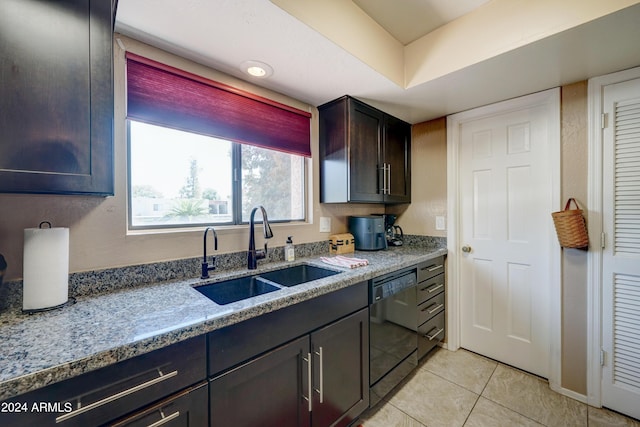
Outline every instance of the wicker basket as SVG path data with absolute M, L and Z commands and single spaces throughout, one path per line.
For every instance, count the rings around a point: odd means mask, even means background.
M 574 198 L 569 198 L 563 211 L 553 212 L 552 215 L 559 242 L 563 248 L 575 248 L 586 249 L 588 246 L 588 235 L 585 220 L 583 216 L 583 211 L 579 208 L 577 203 Z M 576 209 L 569 209 L 572 201 L 575 205 Z

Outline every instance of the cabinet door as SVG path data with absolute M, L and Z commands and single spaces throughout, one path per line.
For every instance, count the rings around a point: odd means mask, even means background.
M 369 346 L 368 309 L 364 309 L 312 334 L 311 340 L 314 371 L 312 427 L 346 426 L 365 410 L 369 405 Z
M 350 119 L 349 132 L 349 201 L 356 202 L 382 202 L 384 197 L 382 193 L 382 143 L 384 120 L 384 114 L 357 101 L 349 98 L 349 115 Z
M 387 176 L 387 182 L 385 186 L 389 189 L 387 195 L 385 195 L 385 202 L 390 203 L 409 203 L 411 200 L 411 160 L 410 156 L 411 150 L 411 126 L 407 123 L 391 116 L 385 116 L 384 155 L 384 161 L 388 167 Z
M 113 5 L 111 1 L 95 0 L 70 0 L 46 1 L 2 0 L 0 7 L 0 192 L 79 194 L 113 194 L 113 96 L 112 49 Z
M 207 384 L 203 383 L 198 386 L 188 389 L 126 418 L 114 424 L 113 427 L 146 427 L 150 426 L 177 427 L 206 427 L 208 424 L 208 391 Z
M 310 409 L 308 400 L 309 386 L 308 366 L 309 337 L 305 336 L 263 355 L 211 380 L 210 385 L 210 427 L 256 427 L 293 427 L 310 425 Z

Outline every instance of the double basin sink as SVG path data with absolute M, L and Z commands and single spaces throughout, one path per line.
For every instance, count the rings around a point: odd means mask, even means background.
M 195 287 L 195 289 L 219 305 L 224 305 L 282 289 L 282 287 L 290 287 L 327 277 L 340 273 L 341 272 L 305 264 L 289 267 L 262 273 L 256 275 L 231 279 L 206 285 Z

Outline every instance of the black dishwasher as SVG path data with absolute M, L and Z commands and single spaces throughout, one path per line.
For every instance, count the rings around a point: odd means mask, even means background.
M 370 313 L 370 402 L 372 407 L 406 377 L 417 365 L 418 361 L 417 350 L 418 345 L 417 330 L 418 322 L 416 304 L 416 296 L 417 276 L 415 267 L 398 271 L 370 280 L 370 291 L 369 295 Z

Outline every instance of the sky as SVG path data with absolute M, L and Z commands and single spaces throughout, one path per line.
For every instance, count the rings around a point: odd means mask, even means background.
M 231 146 L 230 142 L 195 134 L 182 132 L 138 122 L 130 121 L 131 125 L 130 137 L 131 173 L 131 185 L 149 185 L 159 191 L 166 198 L 172 198 L 179 197 L 179 191 L 186 183 L 190 168 L 191 160 L 196 157 L 200 171 L 199 177 L 201 190 L 212 188 L 216 189 L 221 200 L 227 200 L 231 195 L 232 176 L 230 154 Z

